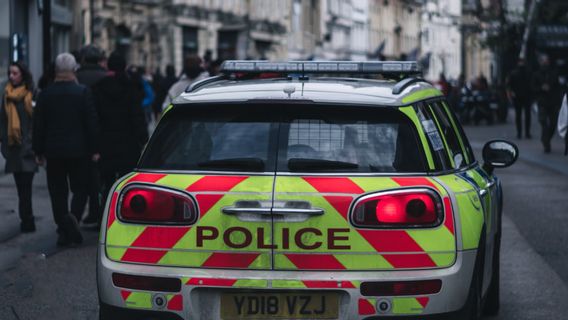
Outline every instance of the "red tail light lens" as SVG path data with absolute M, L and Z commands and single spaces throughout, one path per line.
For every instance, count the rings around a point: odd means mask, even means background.
M 112 276 L 113 284 L 118 287 L 137 290 L 161 291 L 164 292 L 179 292 L 181 289 L 181 282 L 179 279 L 158 277 L 129 275 L 118 273 L 113 273 Z
M 121 196 L 119 206 L 119 217 L 122 221 L 144 223 L 173 224 L 194 224 L 197 218 L 197 211 L 195 202 L 190 196 L 182 192 L 156 187 L 135 185 L 125 189 Z
M 398 296 L 415 295 L 434 294 L 440 292 L 442 284 L 442 280 L 422 280 L 420 281 L 404 281 L 382 282 L 362 282 L 360 290 L 362 295 L 367 296 Z
M 437 193 L 429 189 L 407 189 L 368 195 L 356 201 L 351 217 L 354 226 L 376 228 L 403 227 L 430 227 L 439 225 L 442 221 L 443 213 L 442 201 Z

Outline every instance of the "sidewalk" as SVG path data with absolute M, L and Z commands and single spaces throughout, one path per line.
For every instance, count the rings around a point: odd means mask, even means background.
M 47 188 L 45 169 L 42 166 L 34 177 L 32 195 L 32 202 L 36 225 L 36 232 L 22 234 L 20 231 L 20 220 L 18 214 L 18 199 L 15 185 L 12 174 L 4 174 L 4 164 L 0 168 L 1 175 L 0 176 L 0 218 L 2 222 L 0 224 L 0 287 L 6 279 L 1 277 L 2 271 L 16 265 L 22 256 L 29 254 L 44 256 L 49 256 L 63 249 L 56 246 L 57 235 L 56 232 L 56 226 L 53 220 L 51 205 Z M 98 232 L 81 230 L 85 239 L 83 246 L 94 244 L 98 236 Z
M 525 161 L 535 164 L 568 176 L 568 156 L 563 156 L 564 148 L 564 143 L 560 137 L 555 133 L 551 143 L 552 147 L 552 151 L 549 155 L 544 153 L 542 144 L 540 141 L 541 127 L 533 113 L 531 128 L 532 139 L 516 139 L 516 128 L 514 122 L 514 110 L 510 110 L 506 124 L 495 124 L 491 126 L 485 124 L 484 122 L 478 126 L 469 125 L 464 127 L 471 144 L 474 149 L 481 149 L 486 142 L 493 139 L 505 139 L 517 145 L 519 149 L 519 159 Z M 481 164 L 482 160 L 480 155 L 477 159 Z

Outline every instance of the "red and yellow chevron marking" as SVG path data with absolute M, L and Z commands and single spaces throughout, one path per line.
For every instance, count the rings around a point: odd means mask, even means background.
M 394 297 L 389 299 L 392 303 L 391 310 L 387 313 L 398 315 L 404 315 L 421 314 L 424 310 L 428 304 L 430 299 L 429 297 Z M 358 311 L 359 315 L 371 315 L 377 313 L 376 306 L 378 299 L 374 298 L 360 298 L 358 301 Z
M 154 226 L 134 225 L 122 223 L 116 219 L 116 214 L 118 195 L 118 191 L 113 194 L 109 212 L 107 238 L 107 255 L 113 260 L 136 263 L 190 266 L 198 266 L 214 268 L 247 268 L 251 266 L 269 268 L 270 257 L 267 253 L 259 252 L 213 252 L 217 250 L 228 250 L 222 247 L 203 248 L 208 250 L 197 250 L 190 252 L 183 249 L 193 249 L 189 237 L 195 238 L 195 232 L 192 232 L 192 226 Z M 233 176 L 187 176 L 144 173 L 139 173 L 132 176 L 122 183 L 121 188 L 133 182 L 144 182 L 184 189 L 194 194 L 197 200 L 200 213 L 200 225 L 207 219 L 206 214 L 224 198 L 230 198 L 228 193 L 241 183 L 251 179 L 251 184 L 259 177 Z M 260 192 L 265 191 L 270 195 L 272 183 L 272 176 L 269 184 L 265 183 L 270 189 L 262 190 L 264 185 L 248 187 L 246 191 Z M 218 216 L 210 220 L 210 225 L 219 225 Z M 263 198 L 271 199 L 271 195 Z
M 358 314 L 361 315 L 369 315 L 376 314 L 376 306 L 375 308 L 376 303 L 376 299 L 368 299 L 360 298 L 358 301 Z
M 121 290 L 121 295 L 123 299 L 124 303 L 127 308 L 142 309 L 152 309 L 152 293 L 148 292 L 137 291 Z M 173 311 L 183 311 L 183 296 L 180 294 L 165 294 L 167 301 L 166 309 Z
M 273 176 L 208 176 L 169 174 L 138 173 L 129 177 L 119 185 L 120 189 L 132 182 L 145 182 L 185 190 L 192 193 L 197 200 L 201 218 L 196 226 L 149 226 L 123 223 L 116 218 L 116 214 L 119 190 L 113 193 L 107 222 L 106 247 L 107 255 L 111 260 L 135 263 L 190 267 L 254 269 L 270 269 L 274 258 L 274 269 L 305 270 L 379 270 L 447 267 L 454 263 L 456 250 L 455 229 L 451 203 L 446 191 L 433 180 L 425 177 L 300 177 L 280 176 L 276 178 L 275 200 L 307 200 L 315 207 L 323 208 L 327 214 L 311 218 L 304 222 L 285 223 L 268 221 L 250 222 L 244 224 L 235 217 L 222 214 L 221 209 L 243 199 L 263 201 L 272 201 Z M 350 224 L 348 215 L 350 206 L 355 198 L 363 194 L 409 186 L 424 186 L 434 188 L 442 194 L 446 214 L 442 225 L 434 229 L 389 230 L 355 229 Z M 255 238 L 250 246 L 239 249 L 226 246 L 227 239 L 220 235 L 200 247 L 196 247 L 196 236 L 199 229 L 204 232 L 203 226 L 223 231 L 235 227 L 249 229 Z M 282 228 L 289 228 L 290 234 L 298 236 L 297 230 L 307 227 L 314 232 L 305 232 L 301 235 L 301 243 L 308 244 L 319 242 L 325 244 L 313 250 L 305 250 L 297 247 L 298 240 L 292 236 L 284 235 Z M 257 240 L 261 243 L 270 244 L 274 236 L 274 243 L 281 243 L 285 236 L 290 238 L 290 245 L 285 249 L 256 245 Z M 230 235 L 236 243 L 243 243 L 244 235 L 238 233 Z M 255 232 L 260 229 L 265 230 L 260 235 Z
M 436 268 L 449 266 L 454 263 L 456 247 L 454 220 L 450 201 L 445 190 L 434 181 L 424 177 L 411 177 L 387 178 L 365 177 L 358 178 L 340 177 L 277 177 L 275 194 L 276 200 L 308 200 L 316 207 L 323 207 L 327 216 L 318 220 L 312 217 L 309 226 L 316 228 L 324 223 L 328 228 L 349 227 L 350 249 L 307 251 L 300 248 L 280 249 L 275 250 L 275 269 L 320 270 L 393 269 Z M 443 225 L 435 229 L 389 230 L 357 229 L 350 227 L 348 215 L 350 206 L 357 196 L 366 193 L 410 186 L 424 186 L 436 189 L 442 194 L 446 214 Z M 284 224 L 275 223 L 275 235 L 279 234 L 279 228 L 283 228 Z M 294 227 L 284 226 L 292 231 Z M 337 216 L 333 216 L 333 212 L 337 212 Z

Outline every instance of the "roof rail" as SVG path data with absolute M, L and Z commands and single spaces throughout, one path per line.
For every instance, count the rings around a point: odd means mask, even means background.
M 254 61 L 244 60 L 228 60 L 221 65 L 220 72 L 225 74 L 238 73 L 286 73 L 315 74 L 370 74 L 393 75 L 399 75 L 408 76 L 421 74 L 421 71 L 416 61 L 366 61 L 362 62 L 352 61 L 303 61 L 273 62 L 261 60 Z
M 399 94 L 405 89 L 412 84 L 420 82 L 424 82 L 429 83 L 428 81 L 422 78 L 416 77 L 410 77 L 412 78 L 407 78 L 400 81 L 396 83 L 392 90 L 392 94 L 398 95 Z
M 223 74 L 217 76 L 209 77 L 193 83 L 186 88 L 185 92 L 188 93 L 195 91 L 199 88 L 204 86 L 215 82 L 224 80 L 229 78 L 225 75 Z

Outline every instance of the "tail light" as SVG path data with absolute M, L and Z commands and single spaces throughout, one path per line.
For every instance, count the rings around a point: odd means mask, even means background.
M 194 224 L 198 216 L 195 201 L 188 195 L 182 192 L 172 190 L 159 187 L 135 185 L 126 188 L 122 193 L 119 204 L 119 219 L 126 222 L 150 223 L 167 224 Z
M 440 292 L 442 284 L 442 280 L 434 280 L 406 281 L 380 282 L 363 282 L 360 288 L 361 294 L 365 296 L 398 296 L 417 295 L 434 294 Z
M 174 278 L 169 278 L 148 276 L 144 276 L 130 275 L 118 273 L 113 273 L 112 276 L 113 284 L 118 287 L 137 290 L 159 291 L 166 292 L 179 292 L 181 289 L 181 280 Z
M 425 188 L 409 189 L 392 191 L 368 195 L 357 200 L 353 208 L 351 218 L 354 225 L 359 227 L 374 228 L 418 227 L 433 227 L 439 225 L 443 219 L 443 207 L 442 202 L 439 196 L 435 191 Z

